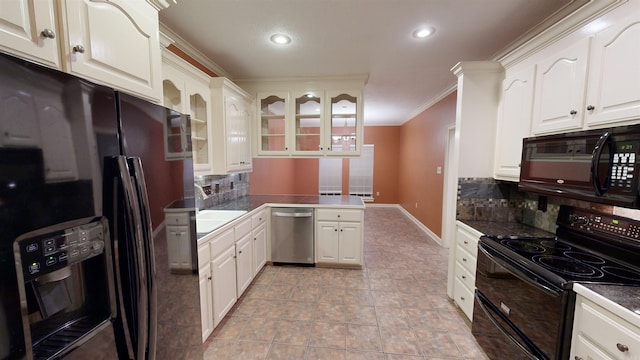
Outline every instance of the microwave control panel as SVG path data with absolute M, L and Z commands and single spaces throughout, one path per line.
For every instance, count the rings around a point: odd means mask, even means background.
M 105 245 L 106 229 L 103 221 L 95 221 L 50 232 L 31 237 L 18 241 L 20 253 L 20 264 L 25 282 L 78 262 L 103 254 Z
M 637 154 L 638 148 L 638 144 L 630 142 L 622 142 L 616 144 L 616 148 L 613 157 L 610 178 L 610 187 L 625 191 L 634 191 L 636 187 L 634 185 L 638 180 L 638 168 L 636 161 L 640 160 Z

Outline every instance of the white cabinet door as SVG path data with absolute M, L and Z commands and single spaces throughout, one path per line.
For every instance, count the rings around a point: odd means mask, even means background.
M 519 181 L 522 146 L 522 139 L 530 135 L 532 113 L 535 67 L 532 66 L 509 76 L 503 81 L 501 107 L 497 125 L 496 146 L 494 164 L 494 174 L 496 178 L 506 180 Z
M 256 131 L 257 155 L 287 155 L 291 152 L 289 143 L 290 139 L 290 127 L 289 125 L 291 121 L 289 113 L 289 92 L 269 92 L 267 93 L 258 93 L 257 100 L 257 115 L 258 125 Z
M 161 63 L 159 39 L 159 26 L 157 10 L 145 1 L 112 0 L 108 1 L 76 0 L 64 1 L 64 24 L 67 34 L 67 42 L 65 46 L 65 55 L 68 59 L 69 72 L 85 78 L 95 80 L 155 101 L 161 100 Z
M 339 262 L 345 264 L 352 264 L 357 265 L 361 264 L 362 250 L 361 252 L 362 240 L 362 225 L 359 223 L 340 223 L 339 228 L 339 236 L 340 240 L 339 245 Z
M 212 280 L 214 325 L 220 324 L 219 323 L 233 306 L 237 300 L 236 287 L 236 262 L 235 255 L 236 251 L 234 246 L 231 246 L 212 261 Z
M 259 272 L 266 263 L 266 226 L 263 224 L 252 231 L 254 244 L 253 249 L 253 261 L 254 277 Z
M 251 234 L 247 234 L 236 242 L 235 246 L 236 252 L 236 265 L 237 287 L 237 296 L 240 297 L 251 283 L 254 274 L 253 267 L 252 241 Z
M 202 328 L 202 341 L 205 341 L 213 331 L 214 326 L 213 317 L 213 301 L 211 268 L 211 264 L 207 261 L 199 270 L 199 279 L 200 301 L 201 320 Z
M 640 12 L 636 12 L 635 15 L 623 21 L 618 22 L 595 36 L 590 67 L 586 111 L 586 121 L 588 126 L 631 120 L 637 121 L 640 116 Z
M 168 248 L 169 266 L 171 270 L 186 269 L 191 270 L 191 251 L 189 226 L 167 226 L 167 240 Z
M 340 249 L 339 223 L 333 222 L 317 221 L 317 257 L 316 262 L 323 263 L 339 263 Z
M 582 129 L 582 122 L 585 111 L 585 94 L 590 37 L 581 40 L 569 47 L 538 63 L 536 76 L 533 117 L 533 134 L 557 132 L 578 129 Z
M 55 5 L 53 0 L 40 0 L 36 1 L 24 0 L 1 0 L 0 5 L 0 49 L 17 56 L 35 61 L 54 68 L 60 68 L 60 60 L 58 42 L 60 36 L 56 32 Z
M 40 136 L 36 105 L 33 96 L 16 88 L 8 89 L 4 87 L 0 89 L 0 106 L 3 110 L 0 113 L 0 145 L 4 146 L 19 147 L 41 147 L 40 142 Z

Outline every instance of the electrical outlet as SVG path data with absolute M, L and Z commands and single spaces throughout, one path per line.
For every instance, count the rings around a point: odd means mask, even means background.
M 418 202 L 415 203 L 415 207 L 417 210 L 418 206 Z
M 376 196 L 380 196 L 380 192 L 376 192 Z
M 442 168 L 441 166 L 437 166 L 436 171 L 437 174 L 442 174 Z

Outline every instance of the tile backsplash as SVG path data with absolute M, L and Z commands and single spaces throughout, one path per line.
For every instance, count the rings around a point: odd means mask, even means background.
M 519 222 L 550 232 L 556 232 L 556 219 L 561 205 L 568 205 L 581 208 L 592 209 L 607 213 L 613 213 L 613 206 L 599 204 L 553 196 L 548 196 L 518 191 L 517 183 L 500 181 L 490 178 L 458 178 L 458 190 L 456 216 L 457 220 L 478 221 Z
M 248 173 L 242 173 L 238 174 L 209 176 L 195 177 L 195 184 L 202 186 L 211 186 L 211 194 L 204 200 L 197 190 L 196 193 L 196 205 L 199 209 L 203 209 L 233 201 L 248 195 L 250 186 L 249 175 Z

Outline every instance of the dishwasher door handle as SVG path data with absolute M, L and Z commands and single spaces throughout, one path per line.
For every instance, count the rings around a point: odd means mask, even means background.
M 274 212 L 273 214 L 274 216 L 283 217 L 290 217 L 301 218 L 312 217 L 314 213 L 310 212 L 292 213 L 278 212 Z

